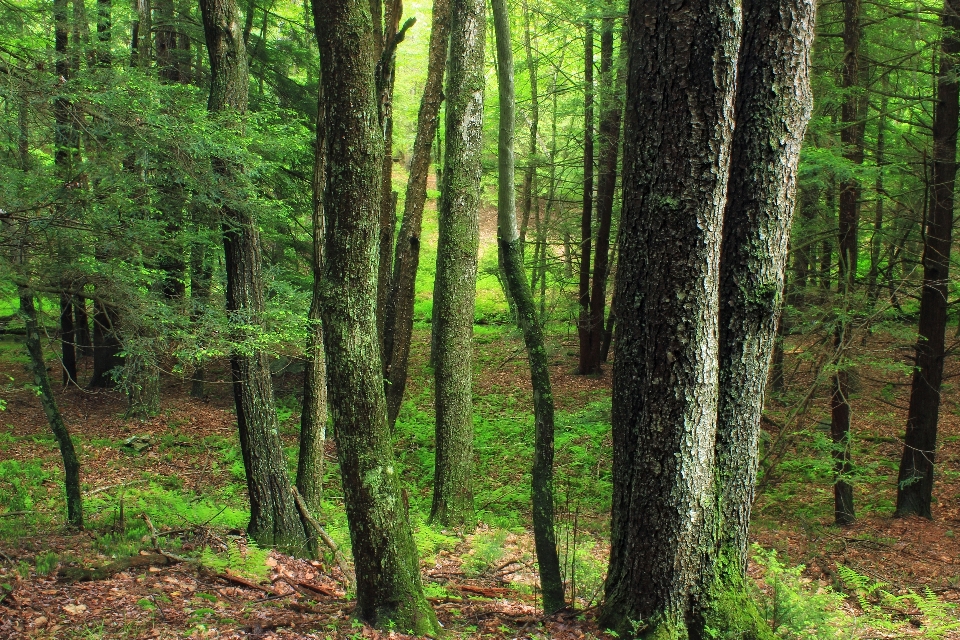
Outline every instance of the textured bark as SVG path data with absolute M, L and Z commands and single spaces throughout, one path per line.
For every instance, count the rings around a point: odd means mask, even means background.
M 916 367 L 914 371 L 903 452 L 899 469 L 896 516 L 916 515 L 932 518 L 931 508 L 941 386 L 943 378 L 949 273 L 956 172 L 957 132 L 960 115 L 958 100 L 960 93 L 956 73 L 956 58 L 960 53 L 960 38 L 956 35 L 960 29 L 960 0 L 945 0 L 942 14 L 943 34 L 933 132 L 934 144 L 933 185 L 923 253 L 923 284 L 916 351 Z
M 82 501 L 79 472 L 79 462 L 69 433 L 64 423 L 51 387 L 42 352 L 40 332 L 37 321 L 33 292 L 24 287 L 19 287 L 20 312 L 23 317 L 25 326 L 25 342 L 35 383 L 38 388 L 41 403 L 54 436 L 59 446 L 64 466 L 67 509 L 67 520 L 70 525 L 79 528 L 83 528 Z
M 630 7 L 629 67 L 625 116 L 624 193 L 616 290 L 618 316 L 613 374 L 613 490 L 611 552 L 601 624 L 624 634 L 634 634 L 630 620 L 646 623 L 645 636 L 685 638 L 695 587 L 700 579 L 701 555 L 711 542 L 705 519 L 713 509 L 713 464 L 717 417 L 718 373 L 718 302 L 721 229 L 734 119 L 734 88 L 741 27 L 739 1 L 664 2 L 633 0 Z
M 322 86 L 321 84 L 316 130 L 315 162 L 312 184 L 312 232 L 313 248 L 312 259 L 313 287 L 308 330 L 307 361 L 304 373 L 304 392 L 301 416 L 300 439 L 296 485 L 299 492 L 312 513 L 319 513 L 321 505 L 327 418 L 326 363 L 323 349 L 323 333 L 321 320 L 324 225 L 323 195 L 326 175 L 326 123 L 324 117 Z
M 251 511 L 248 533 L 262 546 L 275 546 L 289 553 L 302 555 L 306 551 L 307 537 L 294 501 L 286 468 L 286 460 L 279 435 L 268 355 L 259 349 L 250 352 L 237 349 L 231 355 L 231 367 L 240 443 L 244 461 Z M 227 280 L 226 305 L 232 320 L 232 336 L 238 343 L 249 337 L 248 331 L 262 327 L 261 315 L 265 308 L 259 232 L 250 208 L 225 205 L 217 212 L 222 226 Z M 209 112 L 245 113 L 247 106 L 248 77 L 246 53 L 239 26 L 240 22 L 235 0 L 202 0 L 200 5 L 211 69 L 211 84 L 208 106 Z M 240 168 L 220 159 L 213 158 L 214 169 L 225 180 L 239 173 Z
M 717 541 L 704 573 L 720 581 L 720 590 L 742 587 L 746 569 L 750 514 L 757 473 L 760 424 L 766 383 L 783 297 L 788 244 L 794 207 L 800 149 L 812 105 L 809 77 L 809 57 L 814 31 L 815 0 L 745 0 L 744 5 L 744 30 L 738 67 L 736 119 L 723 228 L 720 283 L 719 350 L 720 375 L 715 460 Z
M 593 77 L 594 55 L 594 32 L 592 20 L 588 19 L 585 29 L 584 70 L 584 116 L 583 197 L 581 217 L 581 231 L 578 304 L 580 308 L 578 321 L 579 357 L 578 373 L 584 375 L 596 373 L 596 366 L 592 358 L 590 317 L 590 278 L 591 252 L 593 243 L 592 226 L 594 180 L 594 88 Z
M 424 597 L 419 570 L 419 560 L 395 464 L 391 435 L 387 420 L 379 344 L 376 332 L 376 298 L 382 135 L 378 122 L 374 70 L 374 33 L 368 4 L 335 0 L 313 0 L 313 9 L 322 66 L 321 80 L 326 116 L 325 237 L 321 311 L 327 367 L 329 399 L 357 577 L 357 617 L 382 629 L 392 621 L 399 629 L 421 635 L 436 635 L 440 631 L 435 615 Z
M 439 206 L 438 238 L 435 297 L 437 349 L 435 369 L 436 409 L 436 458 L 434 490 L 431 519 L 447 526 L 462 526 L 472 522 L 474 515 L 472 474 L 473 465 L 472 376 L 473 328 L 478 252 L 484 74 L 485 8 L 483 0 L 455 0 L 451 5 L 451 52 L 446 93 L 446 141 L 444 180 Z
M 835 501 L 835 523 L 848 524 L 855 520 L 852 485 L 846 480 L 852 468 L 850 448 L 851 409 L 850 402 L 850 373 L 845 354 L 850 337 L 845 314 L 856 278 L 858 259 L 859 214 L 861 187 L 858 179 L 854 177 L 840 183 L 838 227 L 838 290 L 843 308 L 836 322 L 834 346 L 837 354 L 836 359 L 837 372 L 833 375 L 831 402 L 831 436 L 834 443 L 835 473 L 834 491 Z M 852 91 L 860 82 L 861 0 L 844 0 L 844 60 L 841 86 L 848 91 L 841 110 L 843 156 L 853 164 L 862 164 L 864 157 L 864 127 L 861 98 Z
M 604 327 L 612 218 L 616 181 L 622 107 L 620 91 L 625 76 L 618 74 L 616 84 L 613 66 L 614 54 L 614 18 L 608 14 L 603 20 L 601 35 L 601 58 L 600 81 L 601 110 L 599 129 L 600 145 L 596 201 L 597 229 L 594 250 L 594 261 L 590 299 L 588 354 L 586 363 L 581 353 L 581 370 L 587 368 L 595 373 L 600 371 Z M 608 5 L 607 11 L 613 13 L 613 7 Z
M 544 612 L 550 615 L 565 606 L 563 581 L 561 576 L 554 526 L 553 461 L 554 453 L 554 405 L 543 333 L 530 288 L 526 280 L 517 223 L 515 196 L 515 106 L 514 73 L 509 18 L 505 0 L 492 0 L 496 38 L 497 64 L 500 113 L 498 155 L 498 240 L 504 263 L 506 280 L 517 306 L 517 320 L 524 337 L 532 381 L 535 422 L 535 449 L 532 479 L 532 504 L 535 546 L 539 568 Z
M 385 384 L 389 425 L 394 426 L 400 410 L 406 385 L 412 331 L 416 276 L 419 264 L 420 241 L 432 142 L 438 131 L 439 111 L 443 98 L 442 86 L 449 39 L 450 21 L 450 6 L 448 0 L 434 0 L 432 16 L 433 20 L 429 45 L 427 77 L 418 115 L 418 122 L 405 198 L 403 216 L 397 240 L 393 279 L 387 302 L 384 337 Z

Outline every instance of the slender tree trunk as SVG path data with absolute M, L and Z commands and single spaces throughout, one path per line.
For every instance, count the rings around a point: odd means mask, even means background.
M 579 313 L 578 326 L 579 348 L 579 364 L 577 372 L 583 376 L 596 373 L 596 367 L 591 357 L 593 353 L 590 343 L 591 334 L 590 325 L 590 281 L 591 249 L 593 244 L 592 225 L 594 178 L 594 135 L 593 128 L 594 94 L 593 77 L 594 55 L 594 34 L 592 18 L 588 18 L 585 28 L 584 71 L 584 110 L 583 203 L 581 217 L 580 266 L 579 271 Z
M 620 82 L 614 83 L 613 61 L 614 57 L 614 16 L 608 15 L 603 18 L 601 37 L 601 64 L 600 77 L 601 97 L 599 175 L 596 203 L 598 224 L 595 245 L 592 287 L 590 295 L 589 340 L 589 352 L 586 366 L 595 373 L 600 371 L 609 266 L 609 251 L 619 143 L 622 105 L 619 95 Z M 614 8 L 609 3 L 606 10 L 612 14 Z M 581 354 L 581 369 L 585 366 Z
M 886 196 L 884 188 L 883 174 L 886 161 L 885 155 L 886 145 L 886 120 L 888 104 L 888 96 L 884 93 L 880 99 L 880 106 L 877 123 L 877 133 L 875 159 L 877 170 L 875 185 L 876 196 L 874 225 L 870 242 L 870 266 L 868 274 L 868 297 L 871 307 L 875 306 L 879 296 L 879 283 L 880 257 L 883 251 L 883 239 L 884 205 Z M 888 84 L 885 75 L 884 88 Z
M 531 100 L 528 151 L 522 191 L 523 210 L 519 236 L 521 252 L 525 251 L 526 232 L 529 222 L 533 198 L 537 197 L 536 188 L 536 180 L 538 164 L 537 151 L 539 120 L 538 70 L 533 54 L 530 12 L 526 0 L 523 1 L 524 22 L 524 46 L 525 56 L 529 77 Z
M 326 128 L 326 169 L 324 199 L 325 233 L 321 315 L 323 323 L 329 398 L 357 576 L 357 617 L 381 628 L 393 623 L 400 629 L 419 635 L 438 635 L 440 626 L 423 593 L 419 569 L 419 560 L 395 463 L 383 388 L 382 366 L 376 328 L 377 263 L 381 169 L 382 133 L 378 126 L 373 52 L 374 42 L 368 5 L 334 0 L 313 0 L 314 21 L 320 53 Z
M 698 607 L 701 617 L 691 628 L 693 637 L 703 637 L 707 624 L 730 631 L 746 617 L 728 609 L 730 591 L 741 594 L 743 606 L 753 606 L 745 587 L 749 526 L 759 458 L 758 442 L 765 390 L 783 297 L 790 230 L 794 210 L 800 149 L 813 104 L 809 79 L 810 53 L 814 32 L 815 0 L 744 1 L 744 30 L 737 73 L 736 124 L 731 153 L 731 173 L 727 189 L 720 268 L 719 351 L 719 391 L 714 469 L 716 492 L 715 523 L 711 523 L 717 537 L 713 547 L 707 549 L 704 574 L 716 580 L 705 592 L 704 600 Z
M 209 222 L 202 219 L 201 211 L 193 210 L 193 228 L 195 239 L 191 247 L 190 266 L 191 313 L 190 318 L 191 323 L 198 331 L 200 321 L 210 301 L 210 290 L 212 279 L 212 261 L 208 251 L 207 242 L 200 236 L 203 231 L 208 230 Z M 206 375 L 206 362 L 199 358 L 195 363 L 192 376 L 190 394 L 192 398 L 202 399 L 206 397 L 205 381 Z
M 119 355 L 121 351 L 121 344 L 119 338 L 119 314 L 114 306 L 101 300 L 96 300 L 94 304 L 93 335 L 93 371 L 91 380 L 89 384 L 89 388 L 111 388 L 115 386 L 115 382 L 112 371 L 123 364 L 123 358 Z
M 241 450 L 244 459 L 251 513 L 248 534 L 263 546 L 275 546 L 289 553 L 302 554 L 306 551 L 307 537 L 294 501 L 286 467 L 286 459 L 279 435 L 268 355 L 258 349 L 249 354 L 236 349 L 230 357 Z M 243 326 L 261 327 L 265 301 L 261 268 L 261 253 L 259 232 L 251 210 L 224 204 L 218 212 L 223 232 L 227 283 L 226 300 L 228 313 L 236 320 L 231 337 L 239 342 L 248 337 Z M 240 30 L 240 22 L 235 0 L 201 0 L 200 5 L 211 69 L 211 84 L 208 105 L 210 113 L 244 113 L 247 107 L 248 89 L 247 57 Z M 214 170 L 225 179 L 238 176 L 242 170 L 228 161 L 213 158 Z
M 112 59 L 110 48 L 111 48 L 112 30 L 112 0 L 97 0 L 97 50 L 96 57 L 98 66 L 105 67 L 109 67 Z
M 837 371 L 832 380 L 831 413 L 831 434 L 835 450 L 835 520 L 837 524 L 849 524 L 855 520 L 852 485 L 846 479 L 852 469 L 850 453 L 851 406 L 849 402 L 851 390 L 849 365 L 846 361 L 845 352 L 850 340 L 848 323 L 845 319 L 856 277 L 858 258 L 858 232 L 861 189 L 859 180 L 854 177 L 840 183 L 838 239 L 838 291 L 843 309 L 837 319 L 834 344 L 837 354 Z M 860 76 L 861 0 L 844 0 L 844 63 L 841 84 L 848 92 L 842 107 L 841 141 L 844 146 L 844 158 L 855 164 L 862 164 L 864 156 L 863 145 L 863 124 L 860 98 L 851 91 L 859 84 Z
M 313 248 L 312 257 L 313 287 L 308 330 L 307 361 L 304 373 L 304 392 L 301 416 L 300 441 L 296 484 L 299 492 L 309 509 L 314 513 L 319 513 L 321 505 L 327 418 L 326 361 L 323 349 L 323 332 L 321 320 L 323 271 L 324 213 L 323 198 L 326 176 L 326 152 L 327 146 L 324 101 L 321 82 L 319 86 L 314 172 L 312 183 L 312 230 Z
M 388 297 L 384 335 L 385 384 L 389 423 L 393 428 L 401 407 L 406 384 L 412 332 L 416 277 L 419 265 L 420 241 L 432 142 L 438 129 L 439 111 L 443 98 L 442 86 L 450 32 L 450 6 L 448 0 L 434 0 L 428 59 L 428 72 L 418 116 L 418 122 L 404 204 L 403 218 L 397 239 L 393 283 Z
M 35 383 L 38 387 L 41 403 L 54 436 L 59 446 L 64 466 L 67 509 L 67 521 L 71 526 L 83 529 L 82 501 L 79 471 L 79 462 L 69 433 L 64 423 L 51 387 L 42 353 L 41 340 L 34 303 L 33 292 L 23 286 L 19 287 L 20 311 L 23 316 L 25 325 L 25 342 Z
M 933 130 L 934 145 L 933 186 L 923 252 L 923 278 L 916 358 L 903 452 L 899 469 L 896 516 L 917 515 L 932 518 L 931 507 L 941 387 L 945 354 L 945 333 L 948 307 L 947 303 L 956 172 L 957 132 L 960 116 L 956 58 L 960 53 L 960 0 L 945 0 L 942 14 L 943 34 Z
M 60 329 L 63 382 L 64 387 L 71 383 L 77 384 L 77 376 L 76 333 L 74 323 L 73 305 L 70 294 L 60 294 Z
M 553 460 L 554 454 L 554 406 L 543 334 L 531 291 L 527 285 L 517 224 L 515 197 L 515 157 L 514 153 L 515 111 L 514 70 L 509 19 L 505 0 L 492 0 L 496 38 L 500 114 L 498 156 L 498 235 L 508 285 L 517 304 L 518 324 L 524 336 L 532 382 L 535 420 L 535 448 L 532 478 L 532 503 L 535 544 L 540 574 L 544 613 L 551 614 L 564 607 L 565 602 L 554 528 Z
M 472 358 L 473 352 L 473 327 L 478 253 L 484 73 L 485 7 L 483 0 L 453 0 L 451 15 L 451 54 L 446 93 L 446 143 L 444 180 L 439 207 L 439 230 L 436 273 L 436 293 L 437 323 L 434 328 L 437 338 L 435 374 L 436 405 L 436 465 L 431 519 L 445 526 L 463 527 L 472 523 L 474 517 L 473 490 Z
M 671 4 L 648 0 L 632 0 L 630 8 L 629 70 L 625 116 L 624 189 L 616 289 L 618 321 L 613 376 L 613 491 L 611 553 L 600 625 L 623 634 L 637 635 L 630 621 L 643 621 L 643 637 L 686 638 L 704 554 L 713 542 L 706 526 L 715 508 L 713 463 L 717 421 L 718 381 L 718 304 L 721 234 L 733 131 L 736 69 L 741 27 L 739 1 L 702 0 L 686 4 L 682 13 Z

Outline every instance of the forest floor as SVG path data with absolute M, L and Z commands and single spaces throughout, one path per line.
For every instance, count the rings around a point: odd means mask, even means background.
M 402 637 L 402 629 L 380 633 L 351 620 L 352 596 L 344 575 L 330 557 L 310 562 L 254 547 L 242 536 L 246 518 L 242 463 L 236 443 L 231 391 L 224 366 L 202 401 L 188 397 L 188 384 L 170 375 L 164 380 L 162 412 L 149 420 L 128 420 L 122 394 L 70 388 L 58 392 L 59 407 L 80 449 L 87 529 L 78 533 L 64 528 L 60 457 L 28 379 L 19 345 L 5 336 L 0 341 L 0 377 L 7 409 L 0 414 L 0 638 L 203 638 Z M 891 518 L 906 392 L 902 373 L 871 378 L 865 367 L 855 408 L 858 520 L 852 527 L 833 527 L 829 451 L 824 451 L 824 409 L 791 413 L 791 400 L 771 401 L 766 449 L 773 461 L 755 506 L 753 575 L 759 605 L 783 638 L 960 638 L 960 619 L 952 605 L 960 602 L 960 397 L 948 388 L 943 407 L 934 520 Z M 426 361 L 427 330 L 417 329 L 407 404 L 397 427 L 397 451 L 406 474 L 426 590 L 444 627 L 456 637 L 605 637 L 594 620 L 605 565 L 609 482 L 609 372 L 592 379 L 574 375 L 576 344 L 571 335 L 554 335 L 550 353 L 558 417 L 557 489 L 560 553 L 577 608 L 545 619 L 538 608 L 536 575 L 527 513 L 530 388 L 518 335 L 502 327 L 478 327 L 475 383 L 479 527 L 470 533 L 435 530 L 424 521 L 430 494 L 432 385 Z M 279 417 L 290 460 L 294 463 L 300 378 L 294 365 L 276 376 Z M 331 443 L 328 448 L 326 528 L 342 547 L 350 549 Z M 65 568 L 101 566 L 123 558 L 138 558 L 133 566 L 101 579 L 73 582 L 59 575 Z M 156 555 L 158 547 L 188 561 L 172 562 Z M 802 366 L 794 382 L 803 386 Z M 813 404 L 826 407 L 822 393 Z

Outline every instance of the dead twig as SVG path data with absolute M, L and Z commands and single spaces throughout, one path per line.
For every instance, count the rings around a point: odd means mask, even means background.
M 354 579 L 345 558 L 334 541 L 323 528 L 319 522 L 310 513 L 302 497 L 294 485 L 291 490 L 298 508 L 303 518 L 316 532 L 322 541 L 333 551 L 335 559 L 344 576 L 345 585 L 348 589 Z

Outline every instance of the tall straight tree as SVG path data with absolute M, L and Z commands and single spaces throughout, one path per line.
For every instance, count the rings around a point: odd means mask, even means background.
M 246 352 L 236 348 L 230 357 L 239 435 L 246 476 L 251 512 L 248 533 L 261 545 L 278 547 L 290 553 L 302 554 L 306 549 L 307 537 L 293 498 L 278 428 L 268 356 L 262 349 Z M 247 337 L 245 327 L 261 328 L 265 302 L 262 274 L 260 238 L 256 221 L 248 205 L 227 196 L 218 212 L 223 232 L 227 284 L 226 299 L 227 309 L 234 321 L 233 338 L 239 341 Z M 241 23 L 235 0 L 201 0 L 200 6 L 211 69 L 211 80 L 208 109 L 212 114 L 244 114 L 247 108 L 248 90 L 247 57 L 240 28 Z M 241 168 L 224 159 L 213 158 L 214 170 L 225 180 L 240 173 Z
M 470 522 L 474 515 L 472 478 L 473 461 L 472 379 L 473 329 L 478 252 L 484 75 L 485 5 L 483 0 L 454 0 L 451 5 L 451 42 L 446 94 L 446 145 L 440 203 L 435 292 L 436 322 L 433 329 L 437 343 L 435 373 L 436 405 L 436 466 L 431 519 L 447 526 L 460 526 Z
M 734 119 L 734 93 L 741 25 L 740 3 L 736 0 L 702 0 L 681 3 L 652 0 L 632 0 L 629 13 L 630 42 L 625 116 L 624 189 L 616 296 L 618 301 L 612 399 L 613 485 L 611 552 L 601 624 L 624 634 L 635 634 L 630 621 L 643 621 L 645 637 L 686 637 L 686 626 L 694 605 L 692 589 L 700 576 L 702 552 L 713 542 L 705 525 L 713 510 L 713 464 L 717 417 L 718 375 L 718 303 L 721 232 Z
M 853 176 L 840 183 L 838 238 L 838 293 L 841 303 L 835 329 L 836 371 L 832 381 L 831 410 L 831 434 L 834 445 L 835 473 L 834 491 L 835 503 L 835 523 L 848 524 L 855 520 L 853 488 L 848 479 L 852 466 L 850 456 L 851 407 L 849 400 L 851 390 L 849 366 L 846 362 L 845 352 L 850 341 L 847 309 L 856 278 L 858 259 L 859 215 L 861 188 L 858 178 Z M 845 92 L 841 113 L 841 140 L 844 157 L 854 164 L 862 164 L 864 157 L 864 127 L 861 98 L 856 91 L 860 81 L 861 0 L 844 0 L 844 10 L 842 86 Z
M 523 334 L 530 368 L 535 418 L 535 448 L 532 478 L 533 517 L 535 544 L 540 574 L 544 613 L 550 614 L 564 607 L 565 601 L 554 527 L 553 459 L 554 453 L 554 404 L 543 333 L 530 286 L 525 276 L 522 247 L 517 227 L 515 181 L 515 107 L 514 68 L 509 18 L 505 0 L 492 0 L 496 41 L 499 103 L 500 111 L 498 154 L 498 239 L 507 283 L 516 305 L 518 324 Z
M 324 118 L 326 129 L 324 196 L 325 232 L 321 314 L 323 323 L 330 407 L 357 576 L 357 617 L 381 628 L 392 622 L 400 629 L 420 635 L 438 635 L 439 624 L 422 591 L 418 556 L 397 471 L 387 417 L 376 318 L 378 237 L 383 135 L 378 122 L 374 68 L 375 37 L 369 4 L 336 0 L 313 0 L 313 12 L 320 54 Z
M 715 456 L 716 516 L 720 519 L 713 524 L 717 544 L 705 550 L 706 568 L 702 575 L 715 578 L 699 611 L 709 611 L 718 595 L 743 590 L 747 559 L 749 523 L 757 473 L 760 424 L 766 383 L 783 297 L 788 242 L 794 208 L 800 148 L 812 108 L 809 69 L 815 10 L 815 0 L 745 0 L 743 7 L 744 30 L 737 75 L 736 124 L 732 146 L 731 167 L 723 225 L 720 282 L 719 338 L 719 394 Z M 711 625 L 722 629 L 729 624 Z
M 579 281 L 579 309 L 578 331 L 580 350 L 578 373 L 585 375 L 595 373 L 597 368 L 591 360 L 592 351 L 590 347 L 591 330 L 590 323 L 590 288 L 591 254 L 593 242 L 592 224 L 594 185 L 594 85 L 593 77 L 594 57 L 594 31 L 592 17 L 588 17 L 585 27 L 584 64 L 584 130 L 583 181 Z
M 412 333 L 416 277 L 419 265 L 420 241 L 432 142 L 438 130 L 439 111 L 443 98 L 442 87 L 449 40 L 450 20 L 450 0 L 434 0 L 429 48 L 427 77 L 421 101 L 401 224 L 397 240 L 392 285 L 388 295 L 384 335 L 384 352 L 385 382 L 389 425 L 394 425 L 399 412 L 405 390 Z
M 948 305 L 947 301 L 957 165 L 957 132 L 960 121 L 960 88 L 957 77 L 957 57 L 960 53 L 960 0 L 945 0 L 941 16 L 943 30 L 933 130 L 934 155 L 931 199 L 924 237 L 923 264 L 923 278 L 916 357 L 903 452 L 899 468 L 896 516 L 916 515 L 931 518 L 932 491 L 945 352 L 945 334 Z

